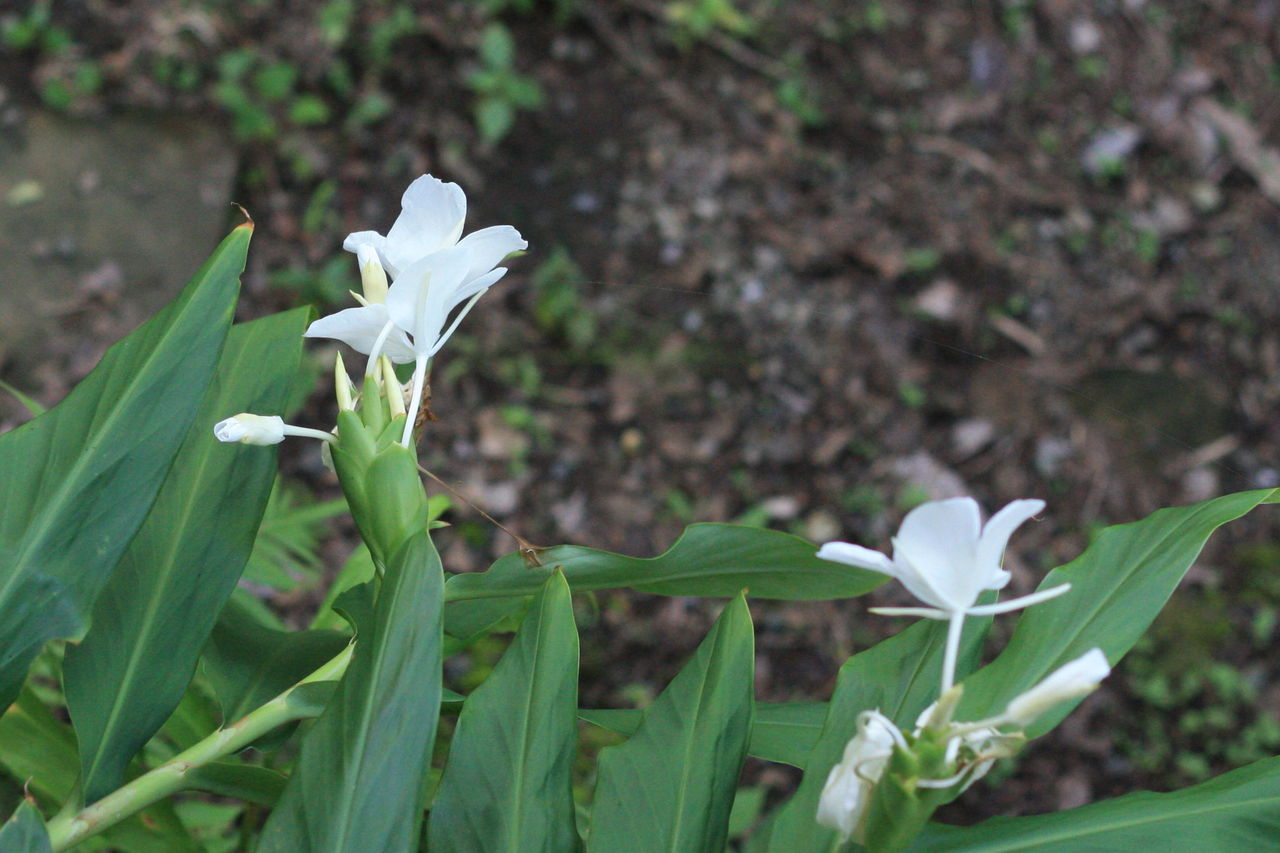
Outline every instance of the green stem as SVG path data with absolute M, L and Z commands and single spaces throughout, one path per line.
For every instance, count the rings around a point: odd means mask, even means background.
M 151 770 L 75 814 L 59 814 L 47 826 L 54 853 L 71 848 L 85 839 L 107 829 L 153 803 L 184 789 L 186 773 L 245 748 L 269 732 L 290 722 L 317 716 L 324 706 L 308 701 L 290 701 L 294 693 L 303 685 L 340 679 L 348 666 L 354 646 L 349 644 L 337 655 L 301 681 L 229 726 L 219 729 L 166 763 Z

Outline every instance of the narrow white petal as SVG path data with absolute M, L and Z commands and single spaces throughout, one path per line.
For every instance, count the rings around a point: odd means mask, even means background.
M 1071 585 L 1067 583 L 1021 597 L 998 603 L 968 608 L 965 612 L 970 615 L 982 616 L 991 615 L 996 615 L 1024 608 L 1049 600 L 1067 592 Z
M 456 245 L 460 248 L 465 248 L 471 255 L 471 265 L 466 277 L 467 281 L 486 274 L 510 254 L 527 249 L 528 244 L 514 227 L 507 225 L 483 228 L 462 238 Z
M 388 291 L 386 305 L 390 317 L 398 327 L 412 335 L 416 352 L 426 355 L 436 343 L 450 311 L 457 303 L 456 295 L 465 284 L 464 278 L 468 268 L 468 252 L 454 248 L 429 254 L 403 270 Z
M 1036 685 L 1011 701 L 1004 716 L 1008 721 L 1024 727 L 1031 724 L 1038 717 L 1060 703 L 1083 696 L 1096 689 L 1100 682 L 1110 674 L 1110 667 L 1105 655 L 1099 648 L 1093 648 L 1080 657 L 1061 666 Z
M 453 246 L 461 234 L 466 212 L 466 198 L 461 188 L 456 183 L 446 183 L 430 175 L 423 175 L 414 181 L 406 190 L 402 198 L 402 212 L 387 234 L 385 252 L 392 265 L 402 271 L 428 254 Z
M 1008 575 L 1000 569 L 1003 554 L 1011 534 L 1022 524 L 1045 508 L 1045 502 L 1036 498 L 1012 501 L 988 520 L 979 537 L 976 554 L 977 567 L 988 577 L 985 589 L 1000 589 L 1008 582 Z
M 347 309 L 314 321 L 305 332 L 303 336 L 335 339 L 345 343 L 357 351 L 367 355 L 388 321 L 389 317 L 386 306 L 378 303 L 365 306 Z M 399 364 L 414 360 L 414 351 L 403 331 L 394 327 L 383 344 L 382 352 Z
M 910 607 L 873 607 L 868 609 L 868 612 L 878 615 L 893 616 L 912 616 L 937 620 L 947 620 L 952 617 L 949 612 L 932 608 Z
M 896 568 L 891 560 L 883 553 L 851 543 L 841 542 L 829 542 L 820 547 L 816 555 L 820 559 L 837 562 L 897 577 Z

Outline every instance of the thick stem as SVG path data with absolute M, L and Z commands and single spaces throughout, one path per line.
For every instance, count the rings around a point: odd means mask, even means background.
M 291 694 L 304 684 L 340 679 L 351 659 L 353 645 L 348 645 L 340 653 L 297 684 L 229 726 L 221 728 L 164 764 L 151 770 L 75 814 L 60 814 L 48 824 L 48 833 L 55 853 L 72 847 L 89 837 L 107 829 L 157 801 L 184 789 L 186 776 L 190 771 L 245 748 L 272 730 L 293 721 L 316 716 L 319 712 L 312 703 L 289 702 Z
M 950 614 L 941 680 L 941 693 L 945 694 L 954 686 L 955 672 L 965 615 L 964 611 L 955 611 Z

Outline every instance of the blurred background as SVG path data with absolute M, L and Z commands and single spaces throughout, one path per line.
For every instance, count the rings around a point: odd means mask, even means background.
M 185 2 L 0 2 L 0 378 L 45 405 L 57 402 L 111 344 L 173 295 L 244 208 L 257 223 L 241 308 L 242 319 L 309 302 L 325 313 L 349 306 L 358 270 L 339 245 L 349 231 L 390 227 L 406 184 L 424 171 L 462 184 L 471 202 L 467 229 L 513 223 L 532 244 L 437 359 L 423 463 L 496 518 L 537 544 L 580 543 L 643 556 L 662 552 L 691 521 L 734 521 L 884 548 L 905 511 L 925 500 L 971 493 L 991 512 L 1016 497 L 1044 497 L 1048 511 L 1016 534 L 1007 559 L 1016 595 L 1080 551 L 1100 527 L 1233 490 L 1280 485 L 1280 38 L 1280 3 L 1147 0 L 605 0 Z M 1216 537 L 1148 638 L 1062 728 L 977 786 L 943 816 L 955 820 L 1055 810 L 1142 787 L 1166 791 L 1280 751 L 1280 685 L 1273 648 L 1280 605 L 1280 526 L 1263 510 Z M 665 685 L 715 617 L 716 603 L 614 593 L 582 601 L 584 705 L 642 706 Z M 284 474 L 249 582 L 288 622 L 306 619 L 353 543 L 314 445 L 284 445 Z M 840 661 L 902 625 L 867 615 L 860 601 L 803 605 L 756 602 L 761 700 L 826 699 Z M 457 499 L 439 541 L 452 571 L 479 570 L 514 542 Z M 314 428 L 332 424 L 331 344 L 308 345 L 316 390 L 291 418 Z M 502 651 L 494 640 L 449 663 L 454 686 L 475 684 Z M 791 769 L 752 763 L 746 780 L 776 799 L 796 783 Z M 3 395 L 0 430 L 29 417 L 15 397 Z M 905 603 L 904 592 L 889 585 L 872 603 Z

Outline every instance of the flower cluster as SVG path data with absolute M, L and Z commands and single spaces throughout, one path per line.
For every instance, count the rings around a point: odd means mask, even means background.
M 368 356 L 366 375 L 381 382 L 389 372 L 379 367 L 384 357 L 395 363 L 415 363 L 407 413 L 400 442 L 409 447 L 417 417 L 430 361 L 452 335 L 476 301 L 508 271 L 497 265 L 510 254 L 528 248 L 517 229 L 507 225 L 488 227 L 462 237 L 467 204 L 465 195 L 457 184 L 442 181 L 428 174 L 415 179 L 402 196 L 402 211 L 386 235 L 370 231 L 349 234 L 343 248 L 356 254 L 360 269 L 363 295 L 353 295 L 361 305 L 315 320 L 304 335 L 339 340 Z M 244 413 L 220 422 L 214 430 L 219 440 L 258 444 L 278 443 L 286 435 L 327 436 L 317 431 L 275 423 L 271 418 Z M 340 393 L 346 390 L 340 379 Z
M 925 503 L 908 514 L 893 541 L 893 557 L 849 542 L 826 543 L 818 552 L 818 557 L 886 574 L 901 581 L 927 607 L 873 608 L 873 612 L 888 615 L 910 615 L 950 622 L 942 669 L 940 699 L 922 713 L 913 731 L 905 732 L 877 709 L 860 713 L 855 734 L 846 747 L 842 760 L 831 770 L 818 805 L 817 822 L 837 831 L 843 840 L 864 841 L 870 805 L 885 774 L 897 777 L 899 791 L 936 791 L 940 797 L 954 798 L 985 774 L 997 758 L 1012 756 L 1025 738 L 1023 730 L 1052 707 L 1091 692 L 1111 672 L 1105 655 L 1097 647 L 1066 664 L 1011 701 L 1001 715 L 973 722 L 956 722 L 951 718 L 964 689 L 953 682 L 964 618 L 1003 613 L 1037 604 L 1070 591 L 1067 583 L 1014 599 L 984 606 L 976 603 L 983 591 L 1004 589 L 1011 577 L 1002 567 L 1002 556 L 1012 531 L 1045 507 L 1040 500 L 1015 500 L 982 525 L 978 505 L 970 497 Z

